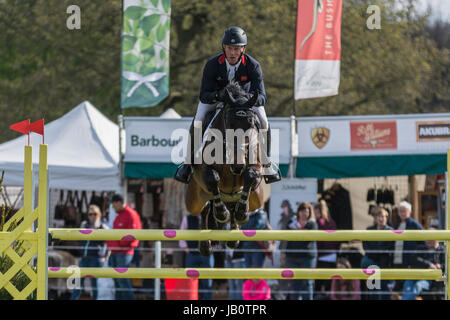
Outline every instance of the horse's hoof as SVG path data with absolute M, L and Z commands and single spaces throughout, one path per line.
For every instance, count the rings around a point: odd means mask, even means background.
M 249 216 L 247 210 L 247 205 L 239 202 L 236 205 L 235 209 L 235 213 L 234 217 L 235 221 L 238 225 L 242 225 L 246 223 L 249 220 Z
M 226 244 L 228 248 L 232 249 L 236 249 L 239 245 L 239 241 L 227 241 Z
M 238 225 L 243 225 L 248 222 L 249 218 L 249 216 L 246 212 L 245 214 L 245 215 L 246 216 L 241 219 L 236 218 L 235 220 Z
M 212 249 L 210 240 L 206 241 L 199 241 L 199 250 L 201 255 L 206 256 L 210 256 L 212 253 Z
M 215 207 L 214 213 L 214 217 L 217 222 L 226 224 L 227 223 L 230 221 L 230 215 L 231 217 L 229 210 L 224 206 L 226 205 L 223 205 Z

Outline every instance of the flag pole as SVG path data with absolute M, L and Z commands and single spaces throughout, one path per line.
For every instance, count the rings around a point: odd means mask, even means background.
M 295 81 L 296 77 L 296 52 L 297 48 L 296 47 L 298 20 L 298 0 L 297 3 L 297 10 L 295 10 L 296 20 L 294 32 L 293 59 L 293 96 L 292 111 L 290 125 L 291 131 L 290 129 L 291 139 L 290 154 L 289 177 L 294 179 L 295 164 L 296 160 L 294 156 L 294 148 L 293 144 L 297 142 L 295 138 L 297 134 L 296 111 L 296 101 L 295 97 L 296 83 Z
M 296 19 L 294 20 L 296 21 L 295 26 L 294 33 L 293 58 L 294 66 L 293 71 L 294 69 L 293 76 L 293 99 L 292 110 L 292 114 L 295 118 L 296 114 L 296 101 L 295 97 L 296 83 L 295 81 L 296 77 L 296 55 L 297 47 L 296 49 L 297 43 L 296 44 L 297 38 L 298 18 L 298 4 L 299 0 L 297 2 L 297 10 L 295 10 Z

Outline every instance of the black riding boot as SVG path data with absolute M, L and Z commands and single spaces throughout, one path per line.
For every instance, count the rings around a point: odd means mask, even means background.
M 194 162 L 194 120 L 193 120 L 190 127 L 189 132 L 188 145 L 187 149 L 188 154 L 186 158 L 186 159 L 190 159 L 190 164 L 184 163 L 178 167 L 176 172 L 174 176 L 174 179 L 180 182 L 187 184 L 190 180 L 192 175 L 193 169 L 192 165 Z
M 262 149 L 263 165 L 263 173 L 264 179 L 267 184 L 270 184 L 281 180 L 281 173 L 277 165 L 271 163 L 270 159 L 271 153 L 271 133 L 270 124 L 267 131 L 267 139 L 265 147 L 264 144 Z

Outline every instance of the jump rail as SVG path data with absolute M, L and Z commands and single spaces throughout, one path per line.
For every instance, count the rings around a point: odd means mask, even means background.
M 89 277 L 102 278 L 139 278 L 143 279 L 162 278 L 191 279 L 189 278 L 208 279 L 322 279 L 327 280 L 336 278 L 345 280 L 356 279 L 362 279 L 399 280 L 414 279 L 436 280 L 444 281 L 441 270 L 424 269 L 329 269 L 273 268 L 266 269 L 248 268 L 172 268 L 159 269 L 153 268 L 62 268 L 54 268 L 50 267 L 48 273 L 49 278 Z
M 154 241 L 175 241 L 179 240 L 194 241 L 210 240 L 225 241 L 268 241 L 272 240 L 297 241 L 402 241 L 418 241 L 433 240 L 446 241 L 450 240 L 450 230 L 394 230 L 390 231 L 386 230 L 330 230 L 326 231 L 322 230 L 215 230 L 137 230 L 133 229 L 107 230 L 79 229 L 59 229 L 56 228 L 48 230 L 53 239 L 66 240 L 131 240 Z M 0 240 L 3 234 L 0 231 Z

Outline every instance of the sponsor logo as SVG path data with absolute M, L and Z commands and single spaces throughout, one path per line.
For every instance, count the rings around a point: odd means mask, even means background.
M 441 141 L 450 141 L 450 121 L 432 121 L 430 122 L 416 122 L 416 132 L 417 142 Z
M 364 150 L 387 149 L 397 149 L 397 130 L 396 121 L 381 121 L 377 122 L 350 122 L 351 140 L 351 150 Z
M 323 127 L 319 127 L 311 130 L 311 137 L 312 141 L 316 147 L 320 149 L 324 147 L 327 143 L 329 139 L 330 135 L 330 130 L 327 128 Z
M 282 188 L 282 190 L 307 190 L 307 186 L 303 185 L 283 185 Z
M 153 134 L 151 138 L 144 138 L 137 135 L 131 135 L 131 146 L 134 147 L 173 147 L 177 145 L 181 140 L 181 138 L 177 140 L 175 140 L 164 138 L 158 138 L 154 136 Z
M 241 76 L 240 80 L 241 78 L 241 82 L 244 82 L 248 80 L 248 77 L 246 76 Z

